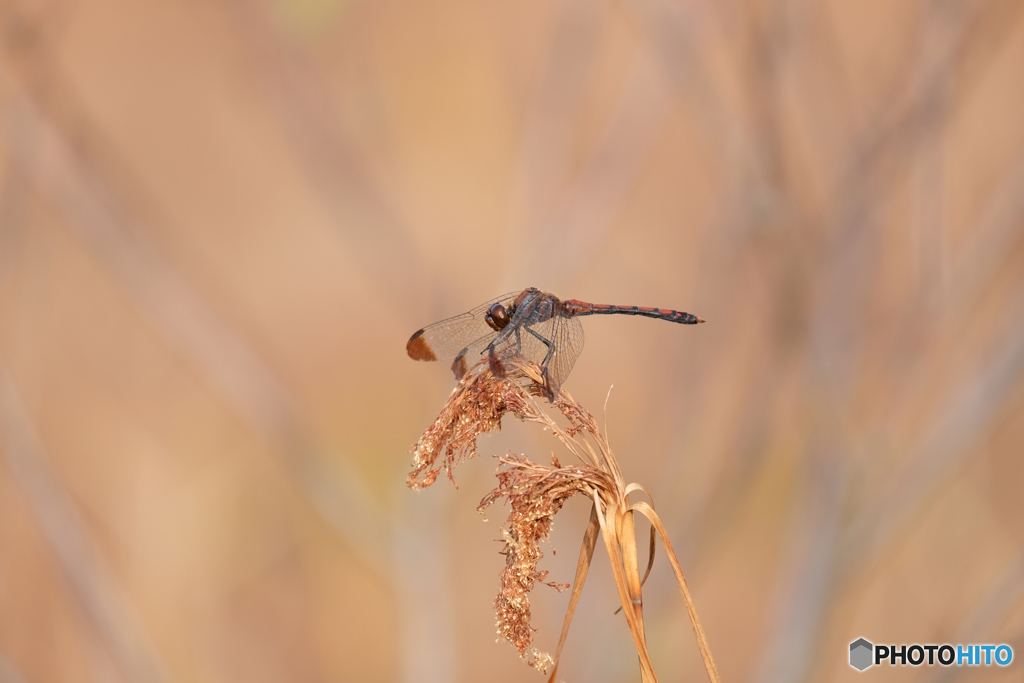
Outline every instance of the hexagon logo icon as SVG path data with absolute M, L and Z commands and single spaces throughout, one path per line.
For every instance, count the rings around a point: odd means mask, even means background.
M 872 665 L 873 644 L 863 638 L 860 638 L 850 643 L 849 665 L 859 671 L 863 671 Z

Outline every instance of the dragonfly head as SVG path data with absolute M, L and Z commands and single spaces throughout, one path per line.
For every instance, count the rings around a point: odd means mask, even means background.
M 511 319 L 509 314 L 505 307 L 500 303 L 496 303 L 490 306 L 485 316 L 485 320 L 490 327 L 496 331 L 504 329 L 509 323 Z

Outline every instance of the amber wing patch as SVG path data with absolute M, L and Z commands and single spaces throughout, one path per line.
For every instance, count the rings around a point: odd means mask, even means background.
M 407 344 L 407 352 L 410 357 L 415 360 L 436 361 L 437 357 L 432 349 L 423 336 L 424 331 L 422 328 L 412 335 Z

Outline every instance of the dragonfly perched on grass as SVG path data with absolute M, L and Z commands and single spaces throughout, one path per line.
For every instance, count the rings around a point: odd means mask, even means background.
M 554 295 L 533 287 L 499 296 L 464 313 L 430 325 L 415 332 L 407 343 L 407 354 L 415 360 L 453 360 L 451 368 L 458 380 L 468 371 L 468 363 L 486 354 L 491 372 L 498 377 L 505 377 L 505 363 L 515 355 L 535 362 L 541 367 L 546 397 L 553 402 L 584 346 L 584 332 L 579 318 L 591 315 L 638 315 L 683 324 L 697 324 L 705 321 L 691 314 L 674 310 L 648 307 L 594 304 L 571 299 L 563 301 Z

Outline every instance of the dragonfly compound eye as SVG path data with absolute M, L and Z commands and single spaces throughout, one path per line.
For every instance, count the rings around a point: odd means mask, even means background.
M 489 307 L 485 319 L 488 325 L 497 332 L 503 329 L 510 323 L 510 318 L 504 306 L 498 302 Z

